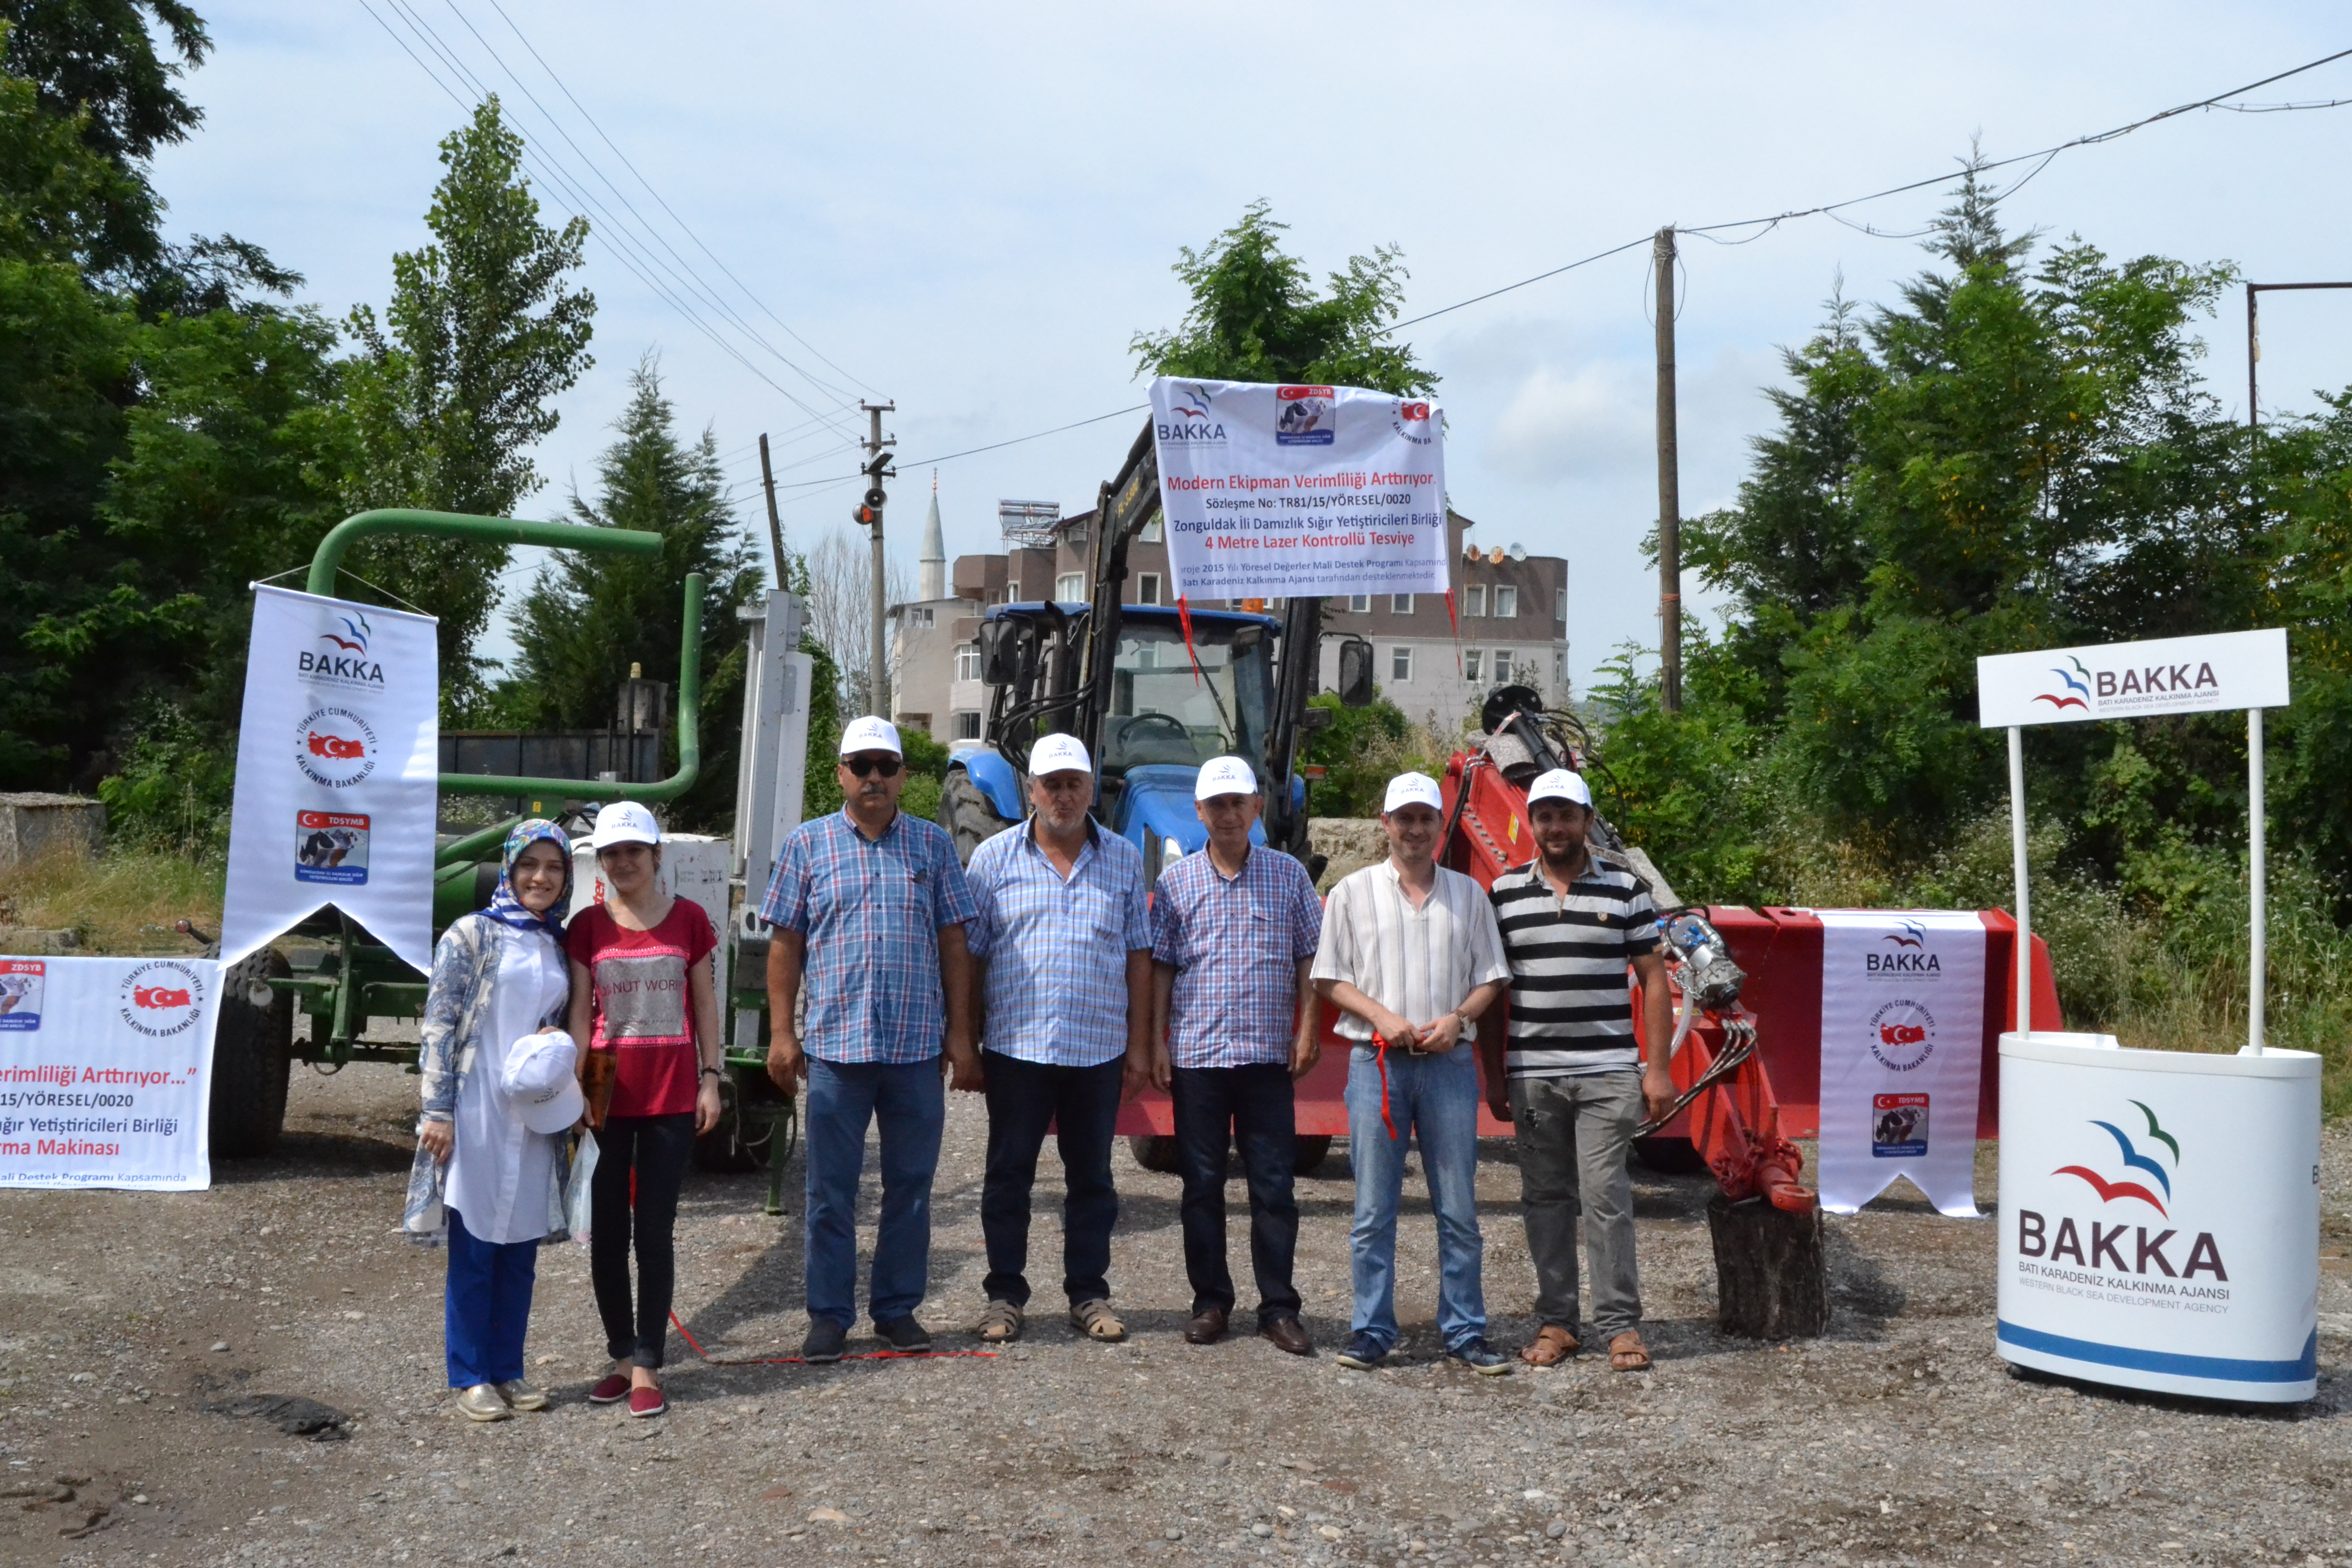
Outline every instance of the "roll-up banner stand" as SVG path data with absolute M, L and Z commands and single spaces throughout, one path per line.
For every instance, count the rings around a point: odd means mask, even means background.
M 231 964 L 331 902 L 419 972 L 429 972 L 437 775 L 437 649 L 433 618 L 262 585 L 257 588 L 233 805 L 221 961 Z
M 2249 751 L 2251 923 L 2248 1040 L 2234 1055 L 2122 1049 L 2115 1037 L 2024 1030 L 2001 1035 L 1998 1352 L 2014 1363 L 2116 1386 L 2278 1404 L 2316 1394 L 2319 1058 L 2264 1045 L 2265 904 L 2263 710 L 2290 700 L 2285 632 L 2269 630 L 1989 657 L 1979 659 L 1980 722 L 2009 731 L 2016 909 L 2021 952 L 2031 931 L 2022 751 L 2026 726 L 2235 710 L 2247 712 Z

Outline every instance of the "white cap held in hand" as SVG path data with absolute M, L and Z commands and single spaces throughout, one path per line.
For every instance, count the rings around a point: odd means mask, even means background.
M 1212 759 L 1201 767 L 1196 778 L 1195 802 L 1204 802 L 1218 795 L 1254 795 L 1259 794 L 1259 784 L 1254 771 L 1244 759 L 1230 755 L 1223 755 Z
M 844 730 L 838 754 L 844 758 L 865 752 L 884 751 L 896 755 L 904 755 L 897 727 L 888 721 L 870 715 L 855 719 Z
M 551 1029 L 513 1041 L 506 1057 L 501 1086 L 516 1115 L 533 1132 L 556 1133 L 572 1127 L 582 1116 L 585 1103 L 576 1073 L 577 1050 L 574 1040 L 565 1031 Z
M 629 801 L 619 801 L 606 805 L 599 810 L 590 840 L 592 848 L 599 851 L 609 846 L 626 843 L 661 844 L 661 829 L 652 812 L 644 805 Z
M 1580 774 L 1566 769 L 1552 769 L 1539 775 L 1528 789 L 1528 805 L 1547 798 L 1563 800 L 1590 808 L 1593 803 L 1588 784 Z
M 1093 770 L 1085 746 L 1076 737 L 1060 732 L 1041 737 L 1034 744 L 1030 753 L 1028 771 L 1034 778 L 1058 772 L 1075 771 L 1090 774 Z
M 1393 777 L 1388 785 L 1382 811 L 1384 816 L 1406 805 L 1420 805 L 1442 813 L 1444 809 L 1442 795 L 1436 783 L 1424 774 L 1410 772 Z

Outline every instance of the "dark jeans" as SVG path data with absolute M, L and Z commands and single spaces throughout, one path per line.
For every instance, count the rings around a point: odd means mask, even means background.
M 674 1224 L 683 1180 L 694 1142 L 694 1114 L 689 1112 L 651 1117 L 610 1116 L 597 1133 L 598 1160 L 591 1179 L 591 1271 L 593 1287 L 612 1358 L 651 1369 L 662 1366 L 675 1285 Z M 633 1221 L 637 1278 L 634 1313 L 629 1269 Z
M 1238 1143 L 1246 1177 L 1251 1208 L 1251 1256 L 1259 1298 L 1259 1323 L 1298 1315 L 1301 1302 L 1292 1279 L 1298 1220 L 1293 1188 L 1295 1131 L 1293 1085 L 1286 1064 L 1265 1063 L 1233 1068 L 1172 1068 L 1171 1090 L 1178 1158 L 1183 1184 L 1181 1213 L 1185 1258 L 1196 1313 L 1214 1306 L 1231 1314 L 1237 1298 L 1226 1258 L 1225 1179 L 1228 1141 Z
M 1064 1067 L 1028 1062 L 992 1050 L 983 1053 L 989 1132 L 981 1213 L 989 1268 L 983 1287 L 987 1299 L 1025 1306 L 1031 1295 L 1025 1276 L 1032 1196 L 1038 1159 L 1049 1123 L 1054 1126 L 1065 1175 L 1063 1264 L 1066 1294 L 1071 1303 L 1107 1299 L 1110 1238 L 1118 1211 L 1110 1163 L 1124 1067 L 1120 1058 L 1092 1067 Z

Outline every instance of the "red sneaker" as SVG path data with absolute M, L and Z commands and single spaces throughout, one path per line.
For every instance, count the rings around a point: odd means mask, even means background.
M 628 1375 L 616 1373 L 606 1376 L 595 1384 L 586 1395 L 589 1403 L 595 1405 L 607 1405 L 620 1402 L 628 1395 L 632 1383 Z
M 659 1387 L 640 1387 L 630 1390 L 629 1397 L 630 1415 L 634 1417 L 644 1418 L 657 1416 L 665 1413 L 667 1406 L 663 1392 Z

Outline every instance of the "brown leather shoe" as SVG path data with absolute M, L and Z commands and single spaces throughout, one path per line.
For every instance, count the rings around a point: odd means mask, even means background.
M 1311 1356 L 1314 1352 L 1313 1342 L 1297 1316 L 1286 1315 L 1272 1319 L 1261 1325 L 1260 1335 L 1283 1352 L 1298 1356 Z
M 1228 1315 L 1225 1310 L 1213 1306 L 1202 1310 L 1189 1321 L 1182 1333 L 1187 1342 L 1195 1344 L 1209 1344 L 1223 1337 L 1227 1328 Z

